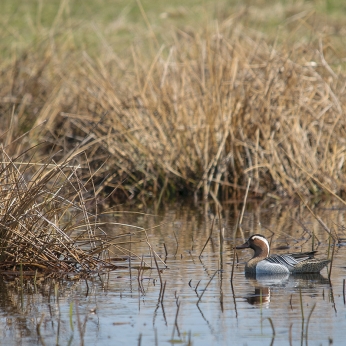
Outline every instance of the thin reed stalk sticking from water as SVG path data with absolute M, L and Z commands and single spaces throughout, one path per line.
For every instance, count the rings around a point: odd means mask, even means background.
M 332 253 L 330 265 L 328 278 L 329 282 L 330 282 L 332 270 L 333 260 L 334 260 L 335 246 L 336 248 L 335 243 L 335 241 L 334 241 Z
M 267 317 L 267 318 L 269 321 L 271 325 L 273 334 L 272 335 L 272 340 L 270 345 L 273 345 L 276 334 L 273 322 L 271 318 L 272 317 Z
M 225 232 L 225 228 L 223 226 L 220 230 L 220 243 L 221 253 L 223 250 L 224 236 Z
M 197 302 L 196 305 L 198 305 L 202 298 L 209 285 L 215 276 L 219 271 L 220 270 L 216 270 L 212 277 L 210 279 L 202 293 Z
M 305 335 L 306 341 L 306 345 L 308 345 L 308 328 L 311 316 L 316 306 L 316 303 L 315 303 L 312 308 L 310 312 L 307 320 L 306 329 Z
M 231 279 L 230 280 L 232 284 L 233 282 L 234 270 L 235 264 L 235 260 L 236 250 L 237 249 L 233 248 L 233 253 L 232 268 L 231 275 Z
M 301 286 L 299 289 L 300 303 L 301 313 L 302 319 L 301 340 L 303 340 L 304 328 L 304 315 L 303 304 L 302 297 Z
M 168 257 L 168 253 L 167 248 L 165 243 L 163 243 L 164 248 L 165 252 L 165 263 L 167 258 Z
M 84 346 L 84 335 L 82 326 L 80 318 L 78 303 L 78 301 L 76 298 L 75 303 L 75 307 L 77 320 L 77 324 L 80 337 L 80 342 L 81 346 Z
M 155 254 L 153 255 L 154 259 L 157 270 L 159 277 L 160 282 L 160 286 L 159 301 L 161 301 L 162 294 L 163 290 L 163 284 L 161 275 L 160 271 L 156 258 Z
M 138 280 L 138 288 L 142 293 L 143 294 L 145 293 L 144 290 L 141 280 L 141 272 L 144 271 L 143 268 L 143 254 L 142 257 L 139 268 L 138 269 L 137 282 Z
M 166 282 L 165 280 L 162 292 L 161 300 L 161 304 L 163 304 L 163 302 L 166 286 Z
M 40 328 L 44 318 L 44 313 L 42 313 L 40 320 L 37 324 L 36 327 L 36 331 L 39 339 L 42 345 L 43 346 L 45 346 L 45 343 L 42 337 L 40 330 Z
M 188 341 L 187 346 L 192 346 L 191 337 L 191 330 L 189 330 L 188 339 Z
M 213 231 L 214 224 L 215 218 L 215 217 L 214 215 L 212 222 L 211 228 L 209 236 L 200 253 L 199 257 L 201 257 L 202 254 L 209 241 L 211 238 Z
M 70 327 L 73 333 L 74 330 L 73 319 L 73 302 L 71 302 L 69 308 L 69 315 Z
M 198 287 L 201 281 L 202 280 L 199 280 L 194 290 L 197 296 L 199 297 L 197 290 Z
M 329 236 L 328 239 L 328 250 L 327 257 L 329 260 L 330 255 L 331 241 L 331 236 Z
M 289 333 L 289 345 L 292 346 L 292 331 L 293 323 L 290 324 Z
M 304 322 L 304 313 L 303 306 L 302 295 L 301 288 L 299 289 L 300 301 L 301 313 L 302 319 Z
M 236 250 L 237 249 L 233 248 L 233 256 L 232 267 L 230 283 L 231 285 L 233 300 L 235 309 L 236 317 L 236 318 L 238 317 L 237 310 L 235 295 L 233 283 L 234 270 L 235 264 Z
M 239 223 L 241 226 L 243 218 L 245 210 L 246 204 L 248 193 L 250 187 L 251 181 L 251 177 L 249 177 L 248 180 L 248 182 L 245 195 L 244 198 L 243 206 L 240 219 Z
M 157 257 L 162 264 L 165 265 L 166 269 L 167 267 L 167 265 L 166 264 L 156 252 L 152 247 L 149 241 L 149 240 L 146 230 L 144 230 L 144 232 L 146 237 L 146 241 L 150 249 L 153 253 L 154 257 L 154 259 L 156 255 Z
M 129 254 L 129 268 L 130 282 L 132 282 L 132 261 L 131 254 Z M 132 235 L 130 235 L 130 239 L 129 250 L 131 252 L 132 239 Z M 142 257 L 142 262 L 143 260 L 143 255 Z
M 177 305 L 177 309 L 175 317 L 174 325 L 172 333 L 172 337 L 171 340 L 173 340 L 175 331 L 176 328 L 177 331 L 180 338 L 180 333 L 179 328 L 177 323 L 179 311 L 181 302 L 178 302 Z
M 179 245 L 179 243 L 175 232 L 173 229 L 173 234 L 176 241 L 177 246 L 176 249 L 174 256 L 175 257 L 178 251 Z
M 219 233 L 219 247 L 220 263 L 222 267 L 222 254 L 223 250 L 224 234 L 224 227 L 222 227 L 221 216 L 222 218 L 220 208 L 218 208 L 218 212 L 219 226 L 220 230 Z

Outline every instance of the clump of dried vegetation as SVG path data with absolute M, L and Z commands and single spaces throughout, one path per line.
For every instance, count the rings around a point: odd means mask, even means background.
M 136 196 L 143 199 L 191 193 L 198 197 L 228 198 L 231 193 L 242 196 L 249 176 L 252 180 L 251 191 L 259 195 L 274 193 L 278 196 L 289 196 L 298 191 L 306 195 L 315 195 L 322 191 L 343 192 L 345 188 L 345 152 L 346 148 L 345 97 L 345 76 L 338 58 L 332 47 L 318 33 L 309 41 L 292 44 L 269 42 L 258 34 L 246 34 L 243 26 L 233 18 L 206 30 L 172 30 L 161 47 L 153 37 L 129 48 L 128 58 L 121 58 L 108 48 L 97 58 L 64 49 L 63 45 L 42 44 L 38 50 L 17 57 L 3 69 L 1 79 L 11 81 L 1 86 L 2 108 L 9 112 L 8 104 L 15 105 L 13 117 L 25 128 L 29 127 L 22 114 L 35 114 L 35 125 L 46 122 L 44 137 L 54 146 L 68 152 L 78 145 L 80 151 L 87 151 L 91 167 L 98 169 L 94 179 L 104 187 L 112 189 L 118 185 L 117 192 L 129 198 Z M 43 138 L 41 132 L 31 139 Z
M 110 239 L 100 227 L 95 210 L 94 193 L 90 192 L 90 181 L 81 181 L 83 170 L 74 156 L 60 163 L 56 163 L 53 156 L 38 161 L 34 160 L 36 148 L 32 148 L 17 155 L 9 155 L 15 145 L 18 149 L 21 145 L 15 142 L 5 147 L 0 148 L 1 167 L 0 172 L 0 233 L 0 273 L 19 275 L 37 275 L 37 273 L 54 273 L 65 274 L 72 273 L 89 274 L 114 268 L 108 260 L 109 255 L 107 250 L 110 244 Z

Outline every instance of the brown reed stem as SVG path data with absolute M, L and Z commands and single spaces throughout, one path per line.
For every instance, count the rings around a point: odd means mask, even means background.
M 311 309 L 307 320 L 306 329 L 305 335 L 306 341 L 306 346 L 308 343 L 308 328 L 311 316 L 316 306 L 316 302 Z
M 197 302 L 196 305 L 198 305 L 202 298 L 209 285 L 215 276 L 219 271 L 220 270 L 216 270 L 212 277 L 210 279 L 202 293 Z
M 212 223 L 210 233 L 205 244 L 204 245 L 200 253 L 199 258 L 200 258 L 204 250 L 208 243 L 211 238 L 213 232 L 213 228 L 215 219 L 215 214 L 212 221 Z
M 301 288 L 299 288 L 300 304 L 301 312 L 302 320 L 304 323 L 304 313 L 303 306 L 302 295 Z
M 334 260 L 335 246 L 336 248 L 335 243 L 335 241 L 334 241 L 332 253 L 330 265 L 329 269 L 329 273 L 328 278 L 329 282 L 330 282 L 332 270 L 333 260 Z
M 177 322 L 179 311 L 181 303 L 180 301 L 177 305 L 177 309 L 175 317 L 174 325 L 172 333 L 172 336 L 171 340 L 173 340 L 174 336 L 175 329 L 177 330 L 179 337 L 180 335 L 179 328 Z
M 233 282 L 234 271 L 235 263 L 235 258 L 236 250 L 237 249 L 233 248 L 233 253 L 232 268 L 231 275 L 231 279 L 230 280 L 232 284 Z
M 163 244 L 165 252 L 165 258 L 169 257 L 168 256 L 168 252 L 166 246 L 166 245 L 164 242 Z
M 289 329 L 289 345 L 292 346 L 292 331 L 293 323 L 291 323 Z
M 79 304 L 77 299 L 75 299 L 75 307 L 77 320 L 77 324 L 80 337 L 81 342 L 80 342 L 82 346 L 84 346 L 84 337 L 82 325 L 80 318 L 79 309 L 78 304 Z
M 241 226 L 243 218 L 243 217 L 245 210 L 246 204 L 248 193 L 250 187 L 251 181 L 251 177 L 249 177 L 248 180 L 246 191 L 244 198 L 244 200 L 241 214 L 239 223 Z
M 271 325 L 273 334 L 273 336 L 274 338 L 276 334 L 273 322 L 271 318 L 272 317 L 267 317 L 267 318 L 269 321 Z
M 166 280 L 164 283 L 162 294 L 161 300 L 161 304 L 163 304 L 163 302 L 166 286 Z
M 44 317 L 44 313 L 43 312 L 39 321 L 36 326 L 36 331 L 39 339 L 42 345 L 43 346 L 45 346 L 46 345 L 40 331 L 41 325 L 43 321 Z
M 176 249 L 174 256 L 175 257 L 178 251 L 179 245 L 179 243 L 175 232 L 173 229 L 173 234 L 176 241 L 177 246 Z
M 161 301 L 162 294 L 163 290 L 163 286 L 162 279 L 159 267 L 156 259 L 156 255 L 154 253 L 154 259 L 157 270 L 159 277 L 160 282 L 160 286 L 159 301 Z

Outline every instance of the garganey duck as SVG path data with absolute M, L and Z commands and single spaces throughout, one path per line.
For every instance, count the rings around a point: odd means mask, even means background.
M 273 255 L 269 256 L 270 248 L 268 240 L 263 236 L 259 234 L 254 234 L 244 244 L 236 247 L 238 249 L 250 248 L 254 250 L 254 256 L 246 263 L 245 270 L 246 274 L 268 274 L 313 273 L 318 273 L 331 261 L 326 259 L 321 260 L 313 258 L 316 251 L 296 253 L 277 255 Z

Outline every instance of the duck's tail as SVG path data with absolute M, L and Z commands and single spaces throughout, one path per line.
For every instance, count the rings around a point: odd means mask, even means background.
M 318 273 L 326 266 L 330 263 L 330 260 L 324 259 L 326 260 L 313 259 L 309 259 L 301 262 L 296 265 L 293 272 L 296 273 Z

